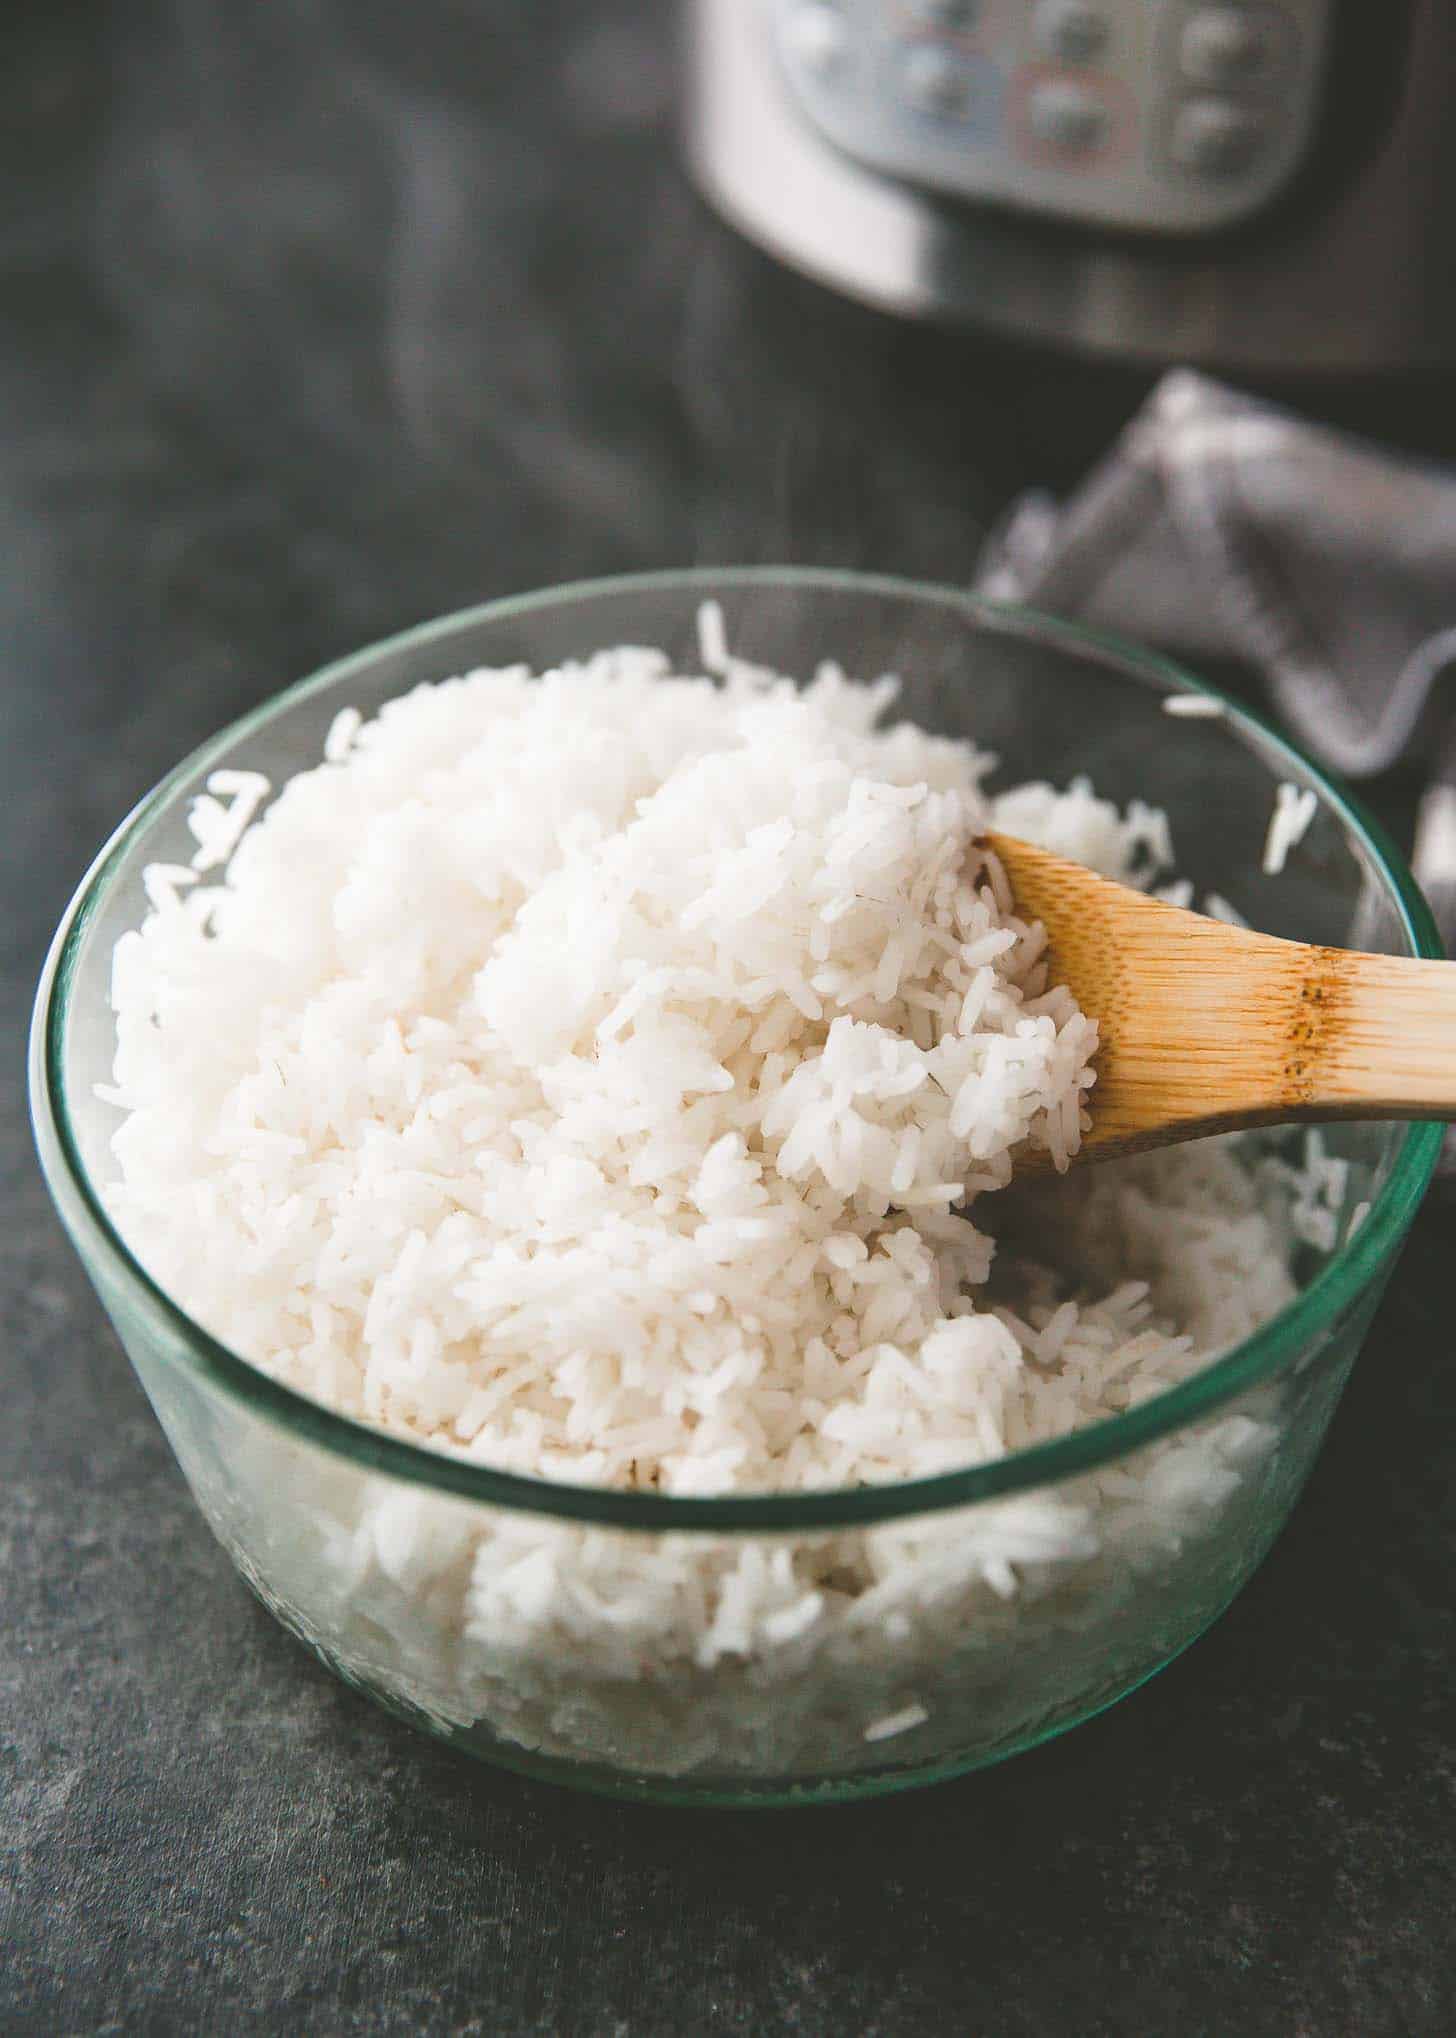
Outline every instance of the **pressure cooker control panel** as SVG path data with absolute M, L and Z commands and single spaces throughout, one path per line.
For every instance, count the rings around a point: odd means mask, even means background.
M 1012 204 L 1067 221 L 1134 229 L 1201 231 L 1237 224 L 1278 195 L 1298 168 L 1316 123 L 1334 0 L 763 0 L 789 88 L 806 116 L 842 151 L 873 168 L 953 197 Z

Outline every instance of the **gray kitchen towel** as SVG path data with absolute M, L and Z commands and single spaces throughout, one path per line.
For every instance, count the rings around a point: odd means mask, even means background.
M 1181 369 L 1166 376 L 1106 458 L 1066 503 L 1036 493 L 1021 499 L 989 542 L 976 574 L 979 592 L 1047 608 L 1190 655 L 1232 656 L 1261 672 L 1275 706 L 1307 747 L 1337 771 L 1356 778 L 1383 770 L 1408 753 L 1430 758 L 1431 778 L 1419 811 L 1413 861 L 1450 951 L 1456 954 L 1456 702 L 1443 703 L 1437 681 L 1456 660 L 1456 476 L 1307 422 L 1199 375 Z

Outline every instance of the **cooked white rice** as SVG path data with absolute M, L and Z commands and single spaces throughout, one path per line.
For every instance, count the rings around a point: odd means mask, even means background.
M 267 809 L 257 774 L 215 772 L 193 810 L 194 863 L 149 874 L 147 918 L 115 951 L 115 1217 L 143 1261 L 197 1319 L 268 1372 L 328 1404 L 430 1447 L 544 1477 L 689 1495 L 861 1485 L 977 1464 L 1122 1411 L 1174 1385 L 1289 1299 L 1289 1231 L 1266 1186 L 1222 1146 L 1185 1150 L 1001 1198 L 1019 1150 L 1076 1151 L 1097 1029 L 1046 976 L 1041 929 L 1023 923 L 978 833 L 993 822 L 1131 882 L 1154 883 L 1173 862 L 1167 818 L 1139 803 L 1123 816 L 1084 783 L 986 794 L 987 756 L 904 724 L 878 727 L 894 685 L 858 686 L 826 667 L 806 690 L 734 662 L 710 609 L 701 647 L 723 682 L 672 674 L 658 653 L 621 648 L 545 676 L 489 670 L 414 691 L 366 722 L 346 707 L 329 730 L 326 763 L 289 781 Z M 391 1687 L 449 1720 L 481 1715 L 533 1746 L 585 1746 L 559 1719 L 558 1675 L 659 1676 L 667 1665 L 757 1664 L 765 1677 L 851 1647 L 861 1709 L 844 1729 L 857 1743 L 919 1724 L 929 1684 L 906 1686 L 918 1647 L 942 1655 L 946 1621 L 1001 1637 L 1079 1579 L 1086 1594 L 1211 1516 L 1273 1436 L 1243 1414 L 1153 1447 L 1100 1477 L 945 1519 L 777 1545 L 609 1534 L 476 1512 L 340 1468 L 299 1494 L 313 1582 L 331 1565 L 334 1654 L 354 1606 L 371 1677 L 389 1633 Z M 654 1741 L 636 1759 L 688 1766 L 680 1726 Z M 287 1485 L 283 1446 L 262 1439 L 260 1480 Z M 1334 1222 L 1328 1167 L 1306 1211 Z M 993 1278 L 992 1224 L 1009 1238 Z
M 1207 916 L 1239 928 L 1248 928 L 1250 922 L 1221 893 L 1211 891 L 1205 896 L 1204 909 Z
M 1303 838 L 1314 819 L 1318 808 L 1318 796 L 1312 788 L 1301 788 L 1290 782 L 1282 782 L 1278 785 L 1267 833 L 1262 866 L 1265 874 L 1276 875 L 1283 873 L 1289 854 Z
M 339 715 L 329 732 L 334 761 L 295 779 L 239 847 L 266 783 L 253 774 L 215 771 L 191 815 L 201 870 L 234 850 L 225 884 L 168 895 L 116 951 L 118 1215 L 154 1271 L 207 1326 L 272 1372 L 335 1406 L 500 1467 L 682 1493 L 862 1483 L 970 1463 L 1099 1413 L 1046 1395 L 1002 1321 L 978 1302 L 992 1249 L 967 1212 L 979 1193 L 1006 1185 L 1016 1149 L 1076 1150 L 1097 1031 L 1046 977 L 1043 932 L 1014 918 L 1003 877 L 976 839 L 993 812 L 979 788 L 989 760 L 906 727 L 873 730 L 888 693 L 822 674 L 808 693 L 735 673 L 724 686 L 666 675 L 651 653 L 619 652 L 542 681 L 492 672 L 413 694 L 361 729 Z M 1163 817 L 1142 809 L 1124 821 L 1089 792 L 1024 788 L 999 802 L 1002 819 L 1089 850 L 1118 872 L 1170 851 Z
M 1225 711 L 1223 702 L 1213 696 L 1201 693 L 1169 694 L 1162 701 L 1163 712 L 1175 718 L 1200 719 L 1221 719 Z

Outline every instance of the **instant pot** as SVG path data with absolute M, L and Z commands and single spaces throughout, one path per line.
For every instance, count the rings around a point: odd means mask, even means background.
M 688 0 L 688 146 L 701 185 L 723 212 L 763 246 L 822 281 L 893 311 L 964 321 L 1140 360 L 1177 359 L 1271 373 L 1433 369 L 1456 361 L 1456 0 L 937 0 Z

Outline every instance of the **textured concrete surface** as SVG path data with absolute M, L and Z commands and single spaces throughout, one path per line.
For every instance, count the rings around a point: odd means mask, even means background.
M 463 1766 L 335 1685 L 253 1604 L 201 1527 L 138 1389 L 44 1200 L 24 1123 L 19 1041 L 46 937 L 93 849 L 135 796 L 202 735 L 323 657 L 462 601 L 596 571 L 696 560 L 824 559 L 954 577 L 1013 487 L 1071 475 L 1139 395 L 1122 377 L 899 329 L 778 274 L 704 215 L 678 177 L 669 137 L 671 7 L 632 0 L 415 0 L 32 4 L 10 8 L 0 83 L 0 1261 L 0 2030 L 23 2032 L 939 2033 L 1447 2032 L 1456 2020 L 1456 1371 L 1450 1363 L 1450 1201 L 1428 1204 L 1305 1503 L 1256 1583 L 1208 1640 L 1130 1703 L 1064 1742 L 984 1777 L 867 1810 L 750 1818 L 619 1809 Z M 1456 405 L 1385 412 L 1405 437 L 1450 452 Z M 1376 788 L 1399 824 L 1410 788 Z

